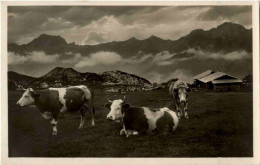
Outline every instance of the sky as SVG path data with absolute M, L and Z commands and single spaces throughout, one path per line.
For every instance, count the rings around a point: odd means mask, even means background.
M 8 42 L 10 43 L 14 42 L 20 44 L 24 44 L 29 42 L 43 33 L 53 35 L 58 35 L 64 38 L 69 43 L 74 42 L 81 45 L 89 44 L 88 45 L 114 41 L 120 41 L 135 37 L 138 39 L 145 39 L 152 35 L 165 39 L 175 40 L 187 34 L 194 29 L 202 29 L 206 30 L 215 27 L 223 22 L 227 21 L 240 24 L 247 28 L 251 28 L 252 24 L 251 13 L 251 7 L 243 6 L 224 6 L 214 7 L 210 6 L 198 7 L 181 6 L 167 7 L 115 7 L 75 6 L 71 7 L 67 6 L 45 7 L 40 6 L 36 7 L 25 7 L 8 7 Z
M 79 6 L 25 7 L 8 7 L 8 43 L 25 44 L 42 34 L 58 35 L 65 39 L 68 43 L 74 42 L 80 45 L 92 45 L 114 41 L 123 41 L 133 37 L 140 39 L 145 39 L 153 35 L 165 39 L 176 40 L 188 34 L 193 30 L 198 29 L 202 29 L 207 30 L 216 27 L 224 22 L 231 22 L 241 24 L 247 29 L 252 28 L 251 7 L 245 6 L 189 6 L 133 7 L 129 6 L 113 7 Z M 190 82 L 193 76 L 208 69 L 213 69 L 229 73 L 230 74 L 241 77 L 251 72 L 251 59 L 248 59 L 247 52 L 242 51 L 238 52 L 231 52 L 227 54 L 204 52 L 192 49 L 187 51 L 196 54 L 196 59 L 192 58 L 181 61 L 169 61 L 169 59 L 175 55 L 168 52 L 161 52 L 154 55 L 148 54 L 141 57 L 134 55 L 128 59 L 124 59 L 121 55 L 114 52 L 98 52 L 88 55 L 75 54 L 68 52 L 64 55 L 49 55 L 42 52 L 29 52 L 26 57 L 16 54 L 12 52 L 8 52 L 8 65 L 9 69 L 27 75 L 38 77 L 46 73 L 57 66 L 68 67 L 72 67 L 81 72 L 101 72 L 109 70 L 119 70 L 138 75 L 148 79 L 152 82 L 162 82 L 176 77 Z M 241 65 L 246 66 L 241 71 Z

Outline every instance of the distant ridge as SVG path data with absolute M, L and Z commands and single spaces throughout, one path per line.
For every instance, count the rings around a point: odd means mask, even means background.
M 17 53 L 24 54 L 31 51 L 43 51 L 49 54 L 54 54 L 58 53 L 60 54 L 68 52 L 79 53 L 86 55 L 100 51 L 110 51 L 115 52 L 125 57 L 130 57 L 137 54 L 142 51 L 145 54 L 155 54 L 164 51 L 168 51 L 171 53 L 179 53 L 188 49 L 193 48 L 197 48 L 208 51 L 213 52 L 228 52 L 240 50 L 244 50 L 248 52 L 252 52 L 252 29 L 246 29 L 241 25 L 229 22 L 226 22 L 214 28 L 206 31 L 202 29 L 198 29 L 191 31 L 188 35 L 184 36 L 179 39 L 174 41 L 170 40 L 165 40 L 158 37 L 152 35 L 148 38 L 143 40 L 139 40 L 133 37 L 125 41 L 116 41 L 94 45 L 77 45 L 74 43 L 68 44 L 62 37 L 58 36 L 54 36 L 43 34 L 33 40 L 27 44 L 22 45 L 12 44 L 8 44 L 8 50 Z

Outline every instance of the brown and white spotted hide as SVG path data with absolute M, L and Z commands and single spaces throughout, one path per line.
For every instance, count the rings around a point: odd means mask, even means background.
M 120 99 L 119 100 L 115 100 L 110 103 L 108 103 L 105 105 L 107 108 L 111 108 L 109 114 L 107 115 L 107 119 L 114 121 L 118 120 L 122 120 L 123 124 L 123 128 L 120 132 L 120 135 L 126 135 L 127 138 L 131 135 L 136 135 L 149 133 L 154 132 L 163 133 L 168 132 L 172 132 L 177 128 L 179 120 L 176 114 L 176 113 L 165 107 L 158 110 L 151 110 L 150 108 L 144 107 L 132 107 L 128 104 L 127 104 Z
M 173 82 L 170 86 L 169 90 L 170 96 L 171 96 L 176 107 L 178 117 L 184 116 L 185 118 L 189 118 L 188 115 L 187 111 L 188 103 L 188 94 L 191 90 L 186 83 L 178 80 L 179 81 Z
M 39 108 L 41 113 L 44 118 L 49 120 L 53 127 L 53 135 L 57 135 L 57 122 L 59 113 L 75 111 L 80 111 L 81 116 L 81 120 L 80 124 L 79 129 L 83 127 L 87 110 L 89 110 L 91 117 L 91 125 L 93 126 L 95 125 L 94 120 L 94 107 L 93 103 L 94 99 L 93 92 L 91 92 L 87 86 L 82 85 L 80 86 L 73 86 L 65 88 L 51 88 L 43 90 L 34 90 L 31 88 L 26 89 L 22 96 L 16 104 L 22 107 L 31 106 L 33 105 Z

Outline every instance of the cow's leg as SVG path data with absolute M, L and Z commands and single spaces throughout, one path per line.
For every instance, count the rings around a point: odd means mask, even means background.
M 125 130 L 126 138 L 127 138 L 131 135 L 138 135 L 139 133 L 137 131 L 133 130 Z
M 125 127 L 125 125 L 123 125 L 123 129 L 120 131 L 120 135 L 122 135 L 126 134 Z
M 189 117 L 188 116 L 187 109 L 188 103 L 186 101 L 184 105 L 184 110 L 185 118 L 188 119 Z
M 126 138 L 128 138 L 131 134 L 132 133 L 128 130 L 125 130 Z
M 89 105 L 88 107 L 87 105 L 91 118 L 91 126 L 95 126 L 94 117 L 95 110 L 93 105 Z
M 122 135 L 126 134 L 124 129 L 123 128 L 120 132 L 120 135 Z
M 52 135 L 57 135 L 57 122 L 58 124 L 57 119 L 57 115 L 53 115 L 53 117 L 50 121 L 51 126 L 52 124 L 53 130 Z
M 176 101 L 175 103 L 177 111 L 177 115 L 180 119 L 181 116 L 180 107 L 179 108 L 179 103 Z
M 86 114 L 87 108 L 84 106 L 83 105 L 80 109 L 81 119 L 80 126 L 79 124 L 79 129 L 83 128 L 86 116 Z
M 130 135 L 138 135 L 139 134 L 138 131 L 132 130 L 127 130 L 125 129 L 125 125 L 123 125 L 123 129 L 120 131 L 120 135 L 124 135 L 125 133 L 127 139 Z
M 91 125 L 94 126 L 95 126 L 94 116 L 95 110 L 93 104 L 92 107 L 90 111 L 91 119 Z
M 88 110 L 91 117 L 91 126 L 95 126 L 94 116 L 95 110 L 93 104 L 94 103 L 90 103 L 86 102 L 84 105 L 87 109 Z

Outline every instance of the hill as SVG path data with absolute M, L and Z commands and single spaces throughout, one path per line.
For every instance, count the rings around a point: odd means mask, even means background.
M 46 74 L 38 78 L 31 77 L 17 73 L 12 71 L 8 72 L 8 79 L 9 85 L 16 89 L 19 84 L 26 88 L 29 87 L 39 88 L 54 87 L 60 87 L 72 85 L 86 84 L 89 85 L 128 85 L 143 86 L 147 86 L 145 87 L 151 86 L 151 83 L 147 80 L 141 77 L 137 76 L 133 74 L 128 74 L 128 73 L 116 70 L 117 71 L 109 71 L 101 73 L 94 73 L 88 72 L 82 73 L 77 71 L 72 68 L 68 68 L 56 67 Z

